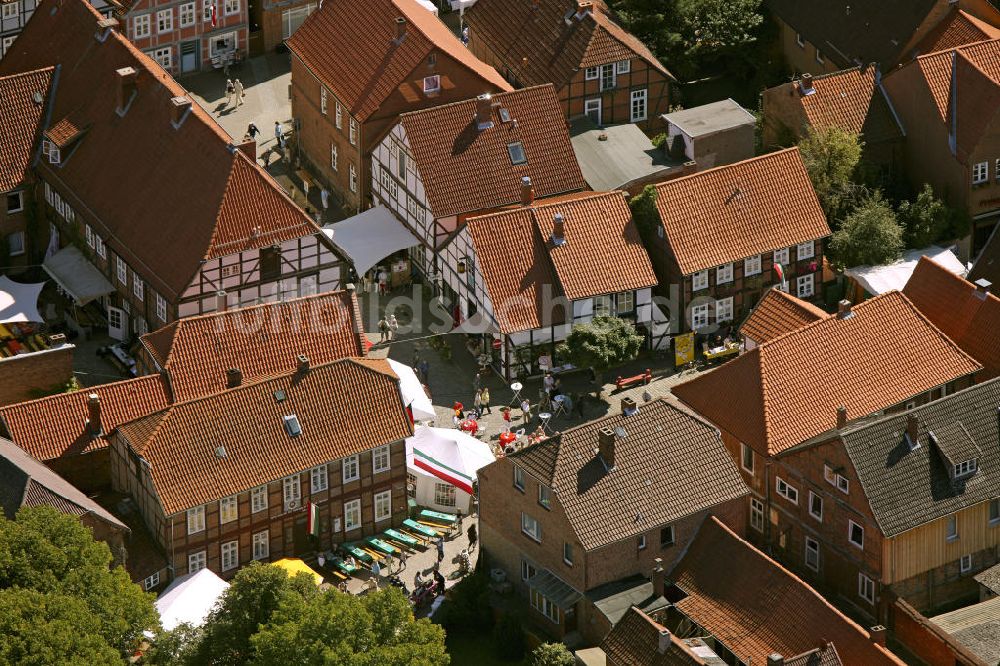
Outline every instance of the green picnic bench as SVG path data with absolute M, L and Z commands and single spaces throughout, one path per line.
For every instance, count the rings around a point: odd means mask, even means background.
M 431 539 L 435 539 L 442 535 L 441 533 L 431 528 L 421 524 L 411 519 L 406 519 L 403 523 L 405 526 L 419 534 Z
M 359 570 L 358 567 L 352 566 L 340 558 L 334 558 L 332 562 L 333 567 L 340 571 L 340 572 L 349 576 L 353 576 Z
M 421 543 L 415 538 L 402 533 L 394 529 L 388 529 L 383 532 L 388 538 L 414 548 Z
M 374 547 L 375 549 L 388 555 L 398 555 L 399 549 L 375 537 L 371 537 L 367 539 L 367 543 Z
M 450 525 L 457 522 L 457 516 L 453 514 L 449 514 L 425 509 L 420 512 L 420 517 L 423 518 L 431 519 L 431 521 L 444 522 Z

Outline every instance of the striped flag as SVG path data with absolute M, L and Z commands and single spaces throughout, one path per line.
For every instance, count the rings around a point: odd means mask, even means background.
M 307 529 L 308 533 L 318 538 L 320 535 L 320 526 L 319 528 L 320 517 L 319 506 L 309 501 L 308 506 L 308 518 Z
M 433 475 L 453 485 L 469 494 L 473 494 L 473 489 L 472 484 L 475 478 L 453 468 L 436 459 L 414 446 L 413 449 L 413 464 L 418 467 L 427 471 Z
M 779 263 L 775 263 L 773 267 L 773 271 L 778 280 L 781 289 L 787 293 L 788 287 L 785 277 L 785 271 L 783 266 Z
M 214 1 L 211 6 L 211 27 L 214 28 L 217 26 L 217 7 Z

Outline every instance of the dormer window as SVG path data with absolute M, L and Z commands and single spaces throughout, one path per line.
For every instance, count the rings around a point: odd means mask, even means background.
M 971 459 L 954 465 L 954 477 L 958 478 L 974 474 L 977 470 L 977 459 Z
M 61 152 L 58 146 L 56 146 L 54 142 L 47 140 L 43 140 L 42 144 L 43 146 L 42 150 L 51 164 L 61 164 Z
M 428 76 L 423 79 L 423 90 L 425 95 L 432 95 L 440 92 L 440 75 L 431 75 L 433 76 Z

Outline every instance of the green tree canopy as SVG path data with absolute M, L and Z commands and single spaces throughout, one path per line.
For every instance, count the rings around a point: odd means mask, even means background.
M 656 188 L 652 185 L 647 185 L 640 193 L 632 197 L 629 202 L 632 218 L 636 225 L 643 242 L 649 245 L 655 237 L 657 228 L 662 224 L 661 219 L 656 203 Z
M 531 666 L 573 666 L 576 662 L 575 657 L 563 643 L 545 643 L 540 645 L 532 652 L 531 659 Z
M 90 530 L 74 516 L 62 513 L 49 506 L 21 508 L 14 521 L 0 519 L 0 643 L 0 663 L 30 663 L 34 660 L 6 659 L 24 650 L 33 655 L 60 655 L 52 660 L 39 656 L 37 663 L 119 663 L 136 649 L 144 630 L 158 628 L 158 616 L 153 605 L 154 595 L 143 592 L 120 566 L 111 569 L 113 558 L 107 544 L 94 540 Z
M 917 249 L 924 248 L 936 242 L 961 238 L 968 233 L 970 222 L 966 213 L 949 207 L 940 199 L 936 198 L 930 185 L 926 183 L 914 201 L 903 201 L 898 208 L 898 218 L 904 230 L 905 247 Z
M 801 156 L 822 207 L 828 218 L 832 220 L 841 218 L 849 208 L 855 186 L 854 178 L 861 156 L 863 144 L 858 135 L 846 132 L 836 127 L 830 127 L 822 130 L 809 129 L 808 133 L 798 144 Z
M 558 352 L 561 358 L 567 360 L 578 368 L 593 368 L 600 373 L 612 367 L 634 359 L 638 355 L 643 343 L 643 336 L 638 334 L 632 322 L 616 317 L 598 316 L 589 323 L 574 326 L 564 342 L 559 345 Z
M 332 590 L 308 600 L 294 595 L 283 598 L 271 619 L 252 639 L 257 657 L 255 663 L 265 666 L 313 665 L 348 666 L 447 666 L 451 661 L 445 650 L 443 629 L 426 619 L 415 620 L 407 598 L 396 588 L 388 589 L 358 597 Z
M 830 253 L 835 263 L 840 266 L 849 267 L 860 265 L 879 265 L 893 262 L 899 258 L 904 247 L 902 229 L 891 206 L 883 199 L 878 192 L 866 199 L 848 215 L 838 231 L 834 232 L 830 244 Z

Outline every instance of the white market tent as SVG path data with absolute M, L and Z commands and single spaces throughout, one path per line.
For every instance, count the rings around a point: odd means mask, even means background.
M 469 513 L 472 491 L 472 484 L 475 480 L 477 471 L 496 460 L 489 445 L 458 429 L 417 426 L 414 435 L 405 441 L 408 473 L 416 477 L 415 498 L 418 505 L 449 512 L 459 509 Z M 438 485 L 454 487 L 454 503 L 450 503 L 450 492 L 438 492 Z
M 415 421 L 432 420 L 436 418 L 435 410 L 422 385 L 412 368 L 395 360 L 387 359 L 390 366 L 400 380 L 400 390 L 405 405 L 411 409 Z
M 95 299 L 114 292 L 114 288 L 104 275 L 73 245 L 68 245 L 51 256 L 47 257 L 43 263 L 43 268 L 56 282 L 63 291 L 69 294 L 78 306 L 82 306 Z
M 900 260 L 892 264 L 877 266 L 858 266 L 844 270 L 846 275 L 853 279 L 870 294 L 878 295 L 894 290 L 902 290 L 912 274 L 921 256 L 927 256 L 957 275 L 964 277 L 967 272 L 966 267 L 951 250 L 935 246 L 931 246 L 924 249 L 907 251 Z
M 0 278 L 0 323 L 33 322 L 42 322 L 43 320 L 37 309 L 38 296 L 46 283 L 32 283 L 28 284 L 15 282 L 3 274 Z
M 206 568 L 195 573 L 178 577 L 164 590 L 155 603 L 161 618 L 162 627 L 166 630 L 172 630 L 179 624 L 187 622 L 197 627 L 202 625 L 209 614 L 229 585 L 212 571 Z
M 400 250 L 416 246 L 420 244 L 416 237 L 400 222 L 390 210 L 383 206 L 377 206 L 342 221 L 324 226 L 323 231 L 353 262 L 357 275 L 363 275 L 386 257 Z

